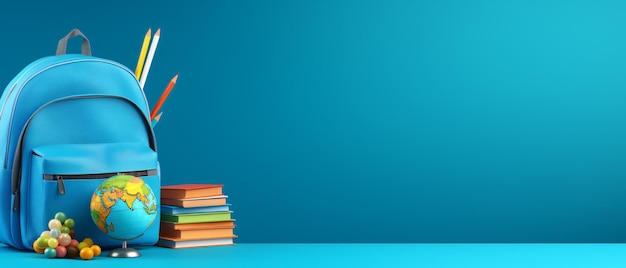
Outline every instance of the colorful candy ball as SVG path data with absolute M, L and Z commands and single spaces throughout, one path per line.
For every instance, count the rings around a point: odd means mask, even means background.
M 56 248 L 59 244 L 58 240 L 55 238 L 49 238 L 48 241 L 48 246 L 51 248 Z
M 50 237 L 54 238 L 58 238 L 61 233 L 61 231 L 59 229 L 55 228 L 50 230 Z
M 65 222 L 65 221 L 67 218 L 65 214 L 66 213 L 61 212 L 57 212 L 54 217 L 54 219 L 56 219 L 60 221 L 61 223 Z
M 94 256 L 98 256 L 100 255 L 102 251 L 100 246 L 96 245 L 93 245 L 89 248 L 91 248 L 94 254 Z
M 49 221 L 48 226 L 50 230 L 55 229 L 59 229 L 63 226 L 60 221 L 56 219 L 53 219 Z
M 53 248 L 52 248 L 49 247 L 44 250 L 44 255 L 48 258 L 55 258 L 57 254 L 56 250 Z
M 66 252 L 66 258 L 74 258 L 78 257 L 79 253 L 78 249 L 76 247 L 72 246 L 70 246 L 66 247 L 67 254 Z
M 90 238 L 86 238 L 82 240 L 84 241 L 83 242 L 87 243 L 89 247 L 93 246 L 94 244 L 93 240 Z
M 71 218 L 67 218 L 64 222 L 64 224 L 62 225 L 69 227 L 69 228 L 73 228 L 75 225 L 75 223 L 73 219 Z
M 80 258 L 84 260 L 89 260 L 93 258 L 94 254 L 93 250 L 91 248 L 87 247 L 80 250 Z
M 43 254 L 45 249 L 46 248 L 41 248 L 37 245 L 37 241 L 36 240 L 33 244 L 33 247 L 34 251 L 40 254 Z
M 56 257 L 61 258 L 65 257 L 66 253 L 67 255 L 67 251 L 66 247 L 60 245 L 56 247 L 56 251 L 57 253 Z
M 81 242 L 75 239 L 76 233 L 74 229 L 75 223 L 72 218 L 68 218 L 66 214 L 62 212 L 58 212 L 53 216 L 55 217 L 48 222 L 48 227 L 50 230 L 43 231 L 40 235 L 40 237 L 33 242 L 33 250 L 38 253 L 45 255 L 48 258 L 64 258 L 74 258 L 79 257 L 84 260 L 89 260 L 96 256 L 98 256 L 103 252 L 100 246 L 94 244 L 94 241 L 90 238 L 86 238 Z
M 67 246 L 71 244 L 71 240 L 72 240 L 69 234 L 63 233 L 61 233 L 58 239 L 60 245 L 65 246 Z
M 46 231 L 48 230 L 44 231 L 40 234 L 40 237 L 51 237 L 50 231 Z
M 44 248 L 48 247 L 48 242 L 49 238 L 47 237 L 40 237 L 37 241 L 37 246 L 40 248 L 46 249 Z
M 89 246 L 89 244 L 88 243 L 83 241 L 82 243 L 81 241 L 78 245 L 78 250 L 81 251 L 82 251 L 83 248 L 88 248 Z

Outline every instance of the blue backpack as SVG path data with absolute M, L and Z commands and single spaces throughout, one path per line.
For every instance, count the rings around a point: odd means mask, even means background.
M 121 247 L 122 241 L 112 239 L 95 225 L 91 215 L 90 204 L 92 196 L 99 185 L 110 177 L 121 174 L 131 175 L 143 179 L 153 191 L 158 202 L 160 194 L 160 173 L 154 134 L 149 119 L 149 108 L 146 97 L 133 72 L 126 67 L 116 62 L 91 56 L 90 42 L 79 30 L 75 29 L 59 41 L 56 56 L 44 57 L 29 64 L 8 84 L 0 100 L 0 148 L 5 154 L 0 160 L 0 242 L 19 249 L 33 249 L 33 244 L 43 231 L 48 230 L 48 223 L 60 210 L 75 221 L 76 239 L 80 241 L 88 236 L 103 248 Z M 129 244 L 155 244 L 158 239 L 160 213 L 158 204 L 151 204 L 156 206 L 156 219 L 141 236 L 128 241 Z M 82 54 L 66 54 L 67 41 L 74 37 L 82 37 Z

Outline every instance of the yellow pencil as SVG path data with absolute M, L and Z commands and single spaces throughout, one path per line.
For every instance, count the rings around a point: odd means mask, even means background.
M 148 46 L 150 42 L 151 34 L 151 28 L 149 28 L 144 38 L 144 40 L 141 48 L 139 57 L 138 62 L 136 68 L 135 74 L 138 80 L 139 80 L 142 70 L 148 49 Z

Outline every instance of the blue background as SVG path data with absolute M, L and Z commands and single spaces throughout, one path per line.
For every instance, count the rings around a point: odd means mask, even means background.
M 179 81 L 162 110 L 164 115 L 156 130 L 164 184 L 200 182 L 224 183 L 236 219 L 239 242 L 625 242 L 626 129 L 626 3 L 616 1 L 346 1 L 229 1 L 26 1 L 0 4 L 0 83 L 7 84 L 28 62 L 54 53 L 58 39 L 77 26 L 90 38 L 94 55 L 115 60 L 134 70 L 145 30 L 161 28 L 161 38 L 145 90 L 152 106 L 173 75 L 180 73 Z M 79 52 L 76 40 L 72 51 Z

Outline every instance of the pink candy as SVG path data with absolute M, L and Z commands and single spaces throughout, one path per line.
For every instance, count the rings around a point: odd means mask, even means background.
M 56 247 L 56 257 L 61 258 L 65 257 L 65 256 L 67 253 L 67 251 L 66 247 L 60 245 Z

